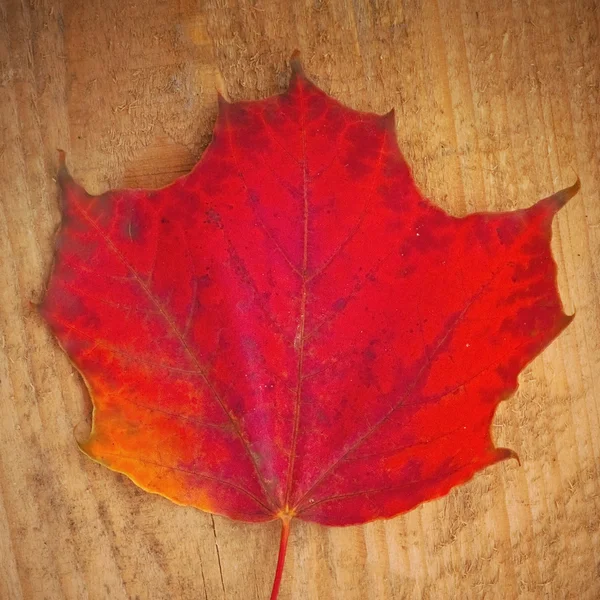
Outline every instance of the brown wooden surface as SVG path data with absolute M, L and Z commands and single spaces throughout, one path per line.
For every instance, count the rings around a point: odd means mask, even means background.
M 559 283 L 567 312 L 578 311 L 574 323 L 521 375 L 519 392 L 499 409 L 493 428 L 497 443 L 516 449 L 522 459 L 493 466 L 447 496 L 390 521 L 338 530 L 295 522 L 280 599 L 523 598 L 600 598 L 600 309 L 598 292 L 600 267 L 600 11 L 597 2 L 582 0 L 353 0 L 248 1 L 0 0 L 0 599 L 218 600 L 268 598 L 275 562 L 280 525 L 250 526 L 185 508 L 137 489 L 129 480 L 95 464 L 78 451 L 74 436 L 88 423 L 90 407 L 80 379 L 29 303 L 42 298 L 59 214 L 56 185 L 57 147 L 65 148 L 73 175 L 93 193 L 118 185 L 162 186 L 191 167 L 209 141 L 216 112 L 215 88 L 224 89 L 231 99 L 254 99 L 283 90 L 288 78 L 288 58 L 295 48 L 301 49 L 306 71 L 322 88 L 357 109 L 385 112 L 395 105 L 400 143 L 423 190 L 450 213 L 523 207 L 581 177 L 582 191 L 555 219 L 553 245 L 559 268 Z

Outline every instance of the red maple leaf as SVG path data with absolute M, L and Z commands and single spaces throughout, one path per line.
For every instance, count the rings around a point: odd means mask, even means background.
M 571 321 L 561 307 L 550 244 L 552 215 L 578 190 L 578 183 L 522 211 L 453 217 L 430 203 L 419 193 L 396 143 L 393 112 L 383 117 L 347 109 L 309 82 L 295 57 L 288 91 L 258 102 L 221 103 L 212 142 L 193 172 L 161 190 L 119 190 L 91 197 L 71 179 L 62 160 L 59 178 L 63 193 L 63 216 L 52 274 L 41 312 L 87 382 L 94 405 L 93 430 L 82 448 L 93 459 L 130 477 L 137 485 L 182 504 L 245 521 L 282 520 L 282 538 L 273 596 L 277 597 L 291 518 L 343 526 L 393 516 L 446 493 L 485 467 L 515 454 L 492 443 L 490 425 L 498 404 L 516 390 L 518 373 Z

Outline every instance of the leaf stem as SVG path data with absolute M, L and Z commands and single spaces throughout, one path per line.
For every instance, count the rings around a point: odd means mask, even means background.
M 270 600 L 277 600 L 282 577 L 285 561 L 290 529 L 291 516 L 286 515 L 281 516 L 282 524 L 278 560 Z

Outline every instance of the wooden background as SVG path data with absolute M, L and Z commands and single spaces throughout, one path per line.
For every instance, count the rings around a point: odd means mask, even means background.
M 118 185 L 158 186 L 189 170 L 208 143 L 216 111 L 215 88 L 223 89 L 232 100 L 258 98 L 281 91 L 288 81 L 290 52 L 300 48 L 307 73 L 325 90 L 357 109 L 384 112 L 396 106 L 399 141 L 424 192 L 454 215 L 476 210 L 524 207 L 581 177 L 582 190 L 555 220 L 553 245 L 559 268 L 559 284 L 567 312 L 578 311 L 574 323 L 521 375 L 519 392 L 499 409 L 493 428 L 497 442 L 515 449 L 522 459 L 493 466 L 446 497 L 389 521 L 338 530 L 295 522 L 280 599 L 573 598 L 600 598 L 600 308 L 598 292 L 600 269 L 600 9 L 590 0 L 279 0 L 158 0 L 0 0 L 0 535 L 0 599 L 264 600 L 269 596 L 280 525 L 250 526 L 185 508 L 137 489 L 129 480 L 90 461 L 78 451 L 74 436 L 88 423 L 90 407 L 80 379 L 29 303 L 41 299 L 52 258 L 53 235 L 60 219 L 55 181 L 58 147 L 65 148 L 73 175 L 93 193 Z

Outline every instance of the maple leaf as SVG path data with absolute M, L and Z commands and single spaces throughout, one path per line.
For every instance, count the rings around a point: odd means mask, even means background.
M 40 311 L 86 381 L 94 404 L 93 429 L 81 449 L 96 461 L 131 478 L 138 486 L 182 504 L 245 521 L 282 520 L 281 544 L 272 598 L 278 594 L 291 518 L 331 525 L 349 525 L 398 515 L 470 479 L 480 469 L 516 454 L 494 446 L 489 428 L 498 404 L 516 390 L 518 374 L 570 321 L 560 302 L 550 244 L 552 217 L 579 188 L 579 182 L 521 211 L 452 217 L 421 196 L 396 143 L 393 113 L 383 116 L 354 111 L 333 100 L 306 78 L 296 55 L 288 91 L 262 101 L 229 103 L 222 99 L 212 141 L 194 171 L 161 190 L 119 190 L 92 197 L 70 178 L 62 152 L 59 179 L 63 194 L 63 220 L 57 240 L 54 267 Z

